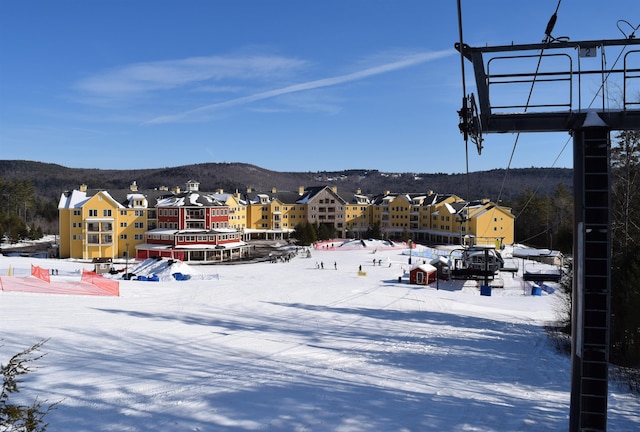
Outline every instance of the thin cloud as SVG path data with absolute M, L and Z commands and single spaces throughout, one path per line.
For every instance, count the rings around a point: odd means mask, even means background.
M 334 86 L 410 67 L 455 54 L 453 50 L 440 51 L 420 53 L 408 55 L 398 60 L 364 69 L 353 73 L 296 84 L 277 89 L 267 91 L 202 106 L 176 114 L 157 117 L 145 122 L 151 124 L 162 124 L 188 120 L 190 117 L 210 111 L 242 105 L 283 95 L 293 93 Z
M 207 82 L 218 81 L 228 79 L 254 79 L 269 80 L 288 75 L 292 72 L 306 66 L 306 61 L 278 56 L 254 55 L 256 56 L 228 56 L 196 57 L 176 60 L 138 63 L 118 68 L 84 79 L 75 85 L 76 89 L 93 97 L 122 98 L 157 90 L 167 90 Z

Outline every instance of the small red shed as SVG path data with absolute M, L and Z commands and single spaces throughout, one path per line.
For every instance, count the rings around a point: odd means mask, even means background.
M 415 267 L 410 270 L 410 276 L 409 281 L 411 284 L 426 285 L 436 281 L 437 269 L 433 265 L 429 264 L 422 264 Z

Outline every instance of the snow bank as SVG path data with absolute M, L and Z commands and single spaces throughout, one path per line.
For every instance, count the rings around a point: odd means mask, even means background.
M 149 258 L 130 268 L 129 272 L 136 276 L 140 276 L 153 281 L 174 281 L 178 279 L 173 274 L 180 274 L 187 277 L 183 279 L 195 280 L 217 279 L 217 275 L 205 274 L 195 270 L 190 266 L 182 261 L 173 259 Z

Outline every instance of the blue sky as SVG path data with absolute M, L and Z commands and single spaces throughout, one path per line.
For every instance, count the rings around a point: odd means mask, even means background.
M 0 158 L 34 160 L 74 167 L 110 169 L 157 168 L 209 162 L 243 162 L 278 171 L 327 171 L 347 169 L 374 169 L 393 172 L 466 172 L 465 145 L 457 126 L 462 94 L 459 54 L 452 48 L 458 37 L 456 1 L 395 0 L 251 1 L 83 0 L 69 1 L 0 0 Z M 462 0 L 464 41 L 473 46 L 539 42 L 558 1 Z M 579 40 L 623 38 L 615 23 L 620 19 L 640 23 L 640 4 L 635 0 L 620 1 L 562 0 L 554 35 Z M 572 157 L 568 134 L 522 134 L 510 167 L 553 166 L 570 167 Z M 469 171 L 508 167 L 515 135 L 486 135 L 482 154 L 469 150 Z M 467 64 L 467 92 L 476 90 Z

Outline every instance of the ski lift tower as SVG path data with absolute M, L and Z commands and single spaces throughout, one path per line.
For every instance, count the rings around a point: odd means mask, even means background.
M 610 131 L 640 130 L 640 41 L 632 35 L 625 39 L 574 42 L 549 38 L 539 44 L 498 46 L 477 48 L 456 42 L 456 49 L 461 53 L 464 73 L 464 58 L 472 63 L 478 96 L 465 95 L 460 116 L 460 128 L 466 139 L 470 138 L 481 152 L 484 133 L 568 132 L 573 136 L 574 204 L 574 253 L 572 313 L 572 364 L 570 431 L 605 431 L 607 421 L 608 373 L 610 332 L 611 202 L 610 157 Z M 617 108 L 609 108 L 605 89 L 613 80 L 620 86 L 622 100 Z M 626 51 L 610 68 L 606 65 L 605 50 Z M 532 95 L 532 88 L 539 100 L 528 100 L 526 104 L 512 102 L 516 96 Z M 593 93 L 585 97 L 586 89 Z M 597 109 L 591 106 L 597 100 Z

